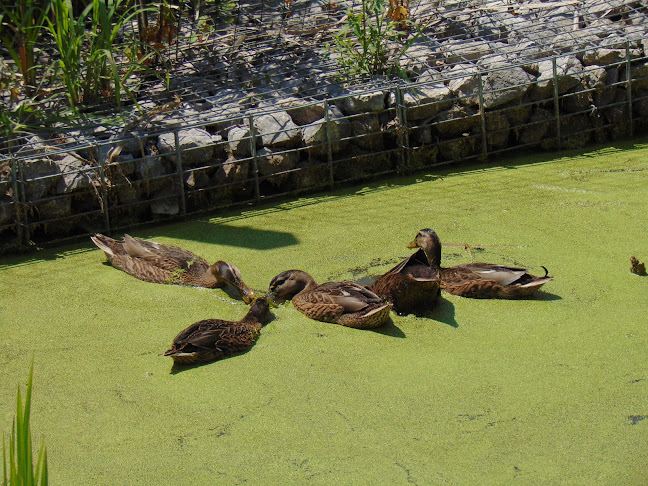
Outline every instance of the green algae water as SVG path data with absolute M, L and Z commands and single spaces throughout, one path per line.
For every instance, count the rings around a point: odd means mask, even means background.
M 291 267 L 306 270 L 318 280 L 369 279 L 384 272 L 412 251 L 404 248 L 420 228 L 434 228 L 444 244 L 443 264 L 448 266 L 473 260 L 524 266 L 539 275 L 544 264 L 555 278 L 531 301 L 470 300 L 445 294 L 438 308 L 425 317 L 395 316 L 387 327 L 367 332 L 309 320 L 288 304 L 279 308 L 251 352 L 213 364 L 172 372 L 172 360 L 161 355 L 181 329 L 204 318 L 240 319 L 248 306 L 221 291 L 144 283 L 104 264 L 105 258 L 90 242 L 2 260 L 0 309 L 0 429 L 9 434 L 15 406 L 15 391 L 34 359 L 32 427 L 35 444 L 46 440 L 52 484 L 461 484 L 640 485 L 648 478 L 648 279 L 630 273 L 630 255 L 648 261 L 648 139 L 615 147 L 549 159 L 505 159 L 467 170 L 441 170 L 272 205 L 138 231 L 131 234 L 186 248 L 210 260 L 224 259 L 237 265 L 249 286 L 263 292 L 274 275 Z

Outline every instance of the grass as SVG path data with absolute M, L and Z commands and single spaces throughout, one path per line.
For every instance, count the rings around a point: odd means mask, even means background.
M 377 332 L 355 330 L 308 320 L 288 305 L 275 310 L 276 319 L 263 329 L 260 339 L 248 354 L 173 374 L 171 360 L 161 355 L 178 331 L 197 320 L 212 317 L 241 318 L 247 306 L 221 292 L 144 283 L 103 264 L 104 258 L 89 242 L 4 260 L 0 273 L 0 365 L 4 371 L 0 386 L 0 423 L 9 424 L 14 410 L 14 387 L 34 355 L 39 385 L 32 425 L 48 443 L 49 476 L 54 484 L 181 484 L 190 476 L 194 484 L 583 484 L 638 485 L 646 481 L 648 440 L 646 293 L 648 279 L 629 273 L 631 254 L 648 261 L 645 216 L 648 212 L 648 140 L 550 159 L 539 156 L 501 160 L 459 172 L 437 171 L 303 199 L 132 232 L 139 236 L 180 245 L 212 260 L 225 259 L 238 265 L 247 284 L 265 290 L 272 276 L 294 266 L 309 271 L 320 281 L 380 274 L 409 253 L 405 246 L 421 227 L 433 227 L 445 243 L 444 264 L 470 261 L 463 244 L 468 243 L 478 260 L 525 265 L 539 274 L 544 264 L 555 277 L 538 299 L 522 301 L 472 300 L 449 296 L 429 318 L 393 316 L 393 324 Z
M 33 363 L 32 361 L 27 387 L 24 408 L 19 387 L 17 391 L 16 412 L 8 442 L 3 437 L 3 480 L 2 485 L 23 486 L 48 485 L 47 453 L 43 442 L 37 457 L 36 467 L 34 469 L 32 441 L 30 423 L 31 400 L 33 373 Z

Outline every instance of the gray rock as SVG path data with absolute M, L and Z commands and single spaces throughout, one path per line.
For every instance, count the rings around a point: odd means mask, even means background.
M 458 102 L 465 106 L 471 106 L 479 105 L 479 94 L 478 90 L 479 82 L 478 78 L 480 70 L 475 64 L 460 64 L 453 67 L 446 75 L 452 76 L 448 83 L 448 87 L 453 94 L 458 98 Z
M 491 109 L 522 98 L 530 88 L 533 77 L 520 67 L 509 67 L 505 69 L 498 69 L 489 72 L 483 79 L 483 94 L 484 108 Z M 492 68 L 497 68 L 497 65 L 493 65 Z
M 178 133 L 178 141 L 181 154 L 182 166 L 197 166 L 206 164 L 212 158 L 214 151 L 213 140 L 211 134 L 204 129 L 200 128 L 193 128 L 186 130 L 180 130 Z M 175 134 L 172 132 L 159 135 L 157 146 L 160 152 L 168 160 L 172 162 L 176 162 Z
M 160 157 L 156 156 L 146 156 L 145 158 L 136 160 L 135 163 L 135 172 L 140 180 L 149 180 L 158 178 L 168 174 Z
M 238 161 L 234 159 L 229 159 L 219 167 L 214 178 L 216 183 L 232 185 L 237 184 L 244 184 L 248 179 L 249 169 L 250 165 L 249 161 Z
M 285 109 L 294 123 L 300 126 L 312 123 L 324 117 L 324 104 L 320 102 L 316 103 L 310 103 L 305 100 L 294 97 L 291 96 L 280 100 L 273 105 Z
M 448 109 L 452 106 L 452 99 L 453 95 L 450 89 L 442 83 L 438 83 L 431 86 L 416 86 L 402 90 L 404 104 L 407 109 L 407 119 L 412 121 L 429 119 L 435 116 L 442 111 Z M 392 91 L 389 97 L 389 106 L 396 106 L 396 94 Z
M 613 49 L 600 47 L 602 48 L 593 49 L 586 52 L 583 56 L 582 61 L 585 66 L 594 65 L 606 65 L 624 61 L 626 56 L 626 53 L 625 49 Z
M 257 166 L 260 176 L 275 186 L 279 186 L 285 181 L 289 179 L 291 175 L 288 171 L 294 169 L 299 161 L 299 152 L 292 151 L 276 153 L 267 148 L 262 148 L 257 153 Z M 287 172 L 279 174 L 281 172 Z
M 454 106 L 449 110 L 443 112 L 438 115 L 433 126 L 434 130 L 442 137 L 449 138 L 462 135 L 467 133 L 473 128 L 479 126 L 480 122 L 477 108 L 471 107 Z
M 642 64 L 631 67 L 631 84 L 633 89 L 648 89 L 648 64 Z
M 57 194 L 66 194 L 92 186 L 94 180 L 99 185 L 98 173 L 98 169 L 84 163 L 76 157 L 70 154 L 63 159 L 56 162 L 62 175 L 58 180 L 55 190 Z
M 312 124 L 302 127 L 302 134 L 305 145 L 306 144 L 309 156 L 321 157 L 325 156 L 328 152 L 326 121 L 320 120 Z M 344 149 L 348 142 L 340 140 L 350 136 L 351 130 L 350 122 L 346 119 L 333 113 L 329 120 L 329 131 L 331 139 L 331 150 L 333 154 L 337 153 Z
M 234 126 L 227 131 L 228 148 L 230 153 L 238 157 L 249 157 L 251 154 L 251 138 L 249 127 L 239 126 Z M 259 148 L 262 146 L 262 140 L 258 137 L 256 140 L 256 147 Z
M 339 100 L 336 100 L 335 103 L 341 110 L 344 114 L 348 115 L 361 114 L 371 112 L 378 112 L 384 110 L 386 94 L 384 90 L 376 90 L 378 91 L 356 93 L 352 92 L 347 92 L 345 97 Z
M 562 94 L 574 87 L 580 82 L 583 69 L 581 62 L 574 56 L 569 55 L 556 58 L 556 75 L 558 94 Z M 538 63 L 537 68 L 539 75 L 532 90 L 532 99 L 549 99 L 553 98 L 554 84 L 554 76 L 552 60 L 543 60 Z
M 34 201 L 39 200 L 45 196 L 57 183 L 60 176 L 60 170 L 57 164 L 52 159 L 45 158 L 26 160 L 22 161 L 22 177 L 24 178 L 25 196 L 28 201 Z
M 205 172 L 205 170 L 200 169 L 196 169 L 184 174 L 184 183 L 186 188 L 190 190 L 200 189 L 209 186 L 210 182 L 210 178 Z
M 575 113 L 590 109 L 593 107 L 593 93 L 587 88 L 583 82 L 581 82 L 562 97 L 562 109 L 568 113 Z
M 479 59 L 494 52 L 493 47 L 489 42 L 478 40 L 468 43 L 458 40 L 450 40 L 442 43 L 441 50 L 445 57 L 448 64 L 455 64 L 467 61 L 474 61 Z
M 353 137 L 352 142 L 359 147 L 366 150 L 375 151 L 379 151 L 384 149 L 383 137 L 380 128 L 379 118 L 377 114 L 371 113 L 372 114 L 360 115 L 350 118 L 351 128 Z
M 299 128 L 292 120 L 289 114 L 284 111 L 258 116 L 254 118 L 254 123 L 257 133 L 261 138 L 264 146 L 276 148 L 294 148 L 300 145 L 302 140 Z

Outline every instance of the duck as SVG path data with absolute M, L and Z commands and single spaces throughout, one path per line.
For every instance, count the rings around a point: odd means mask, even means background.
M 372 284 L 368 288 L 386 301 L 392 304 L 394 312 L 399 315 L 414 314 L 421 314 L 435 306 L 441 293 L 440 286 L 440 273 L 439 268 L 429 264 L 424 251 L 421 249 L 402 261 L 379 278 Z
M 143 239 L 131 237 L 127 234 L 119 241 L 101 234 L 95 234 L 90 237 L 96 246 L 104 251 L 109 263 L 114 267 L 141 280 L 154 283 L 171 284 L 210 288 L 224 288 L 229 285 L 237 290 L 243 300 L 247 304 L 251 303 L 255 295 L 253 290 L 245 284 L 237 267 L 224 261 L 218 261 L 212 265 L 202 258 L 187 250 L 181 248 Z
M 208 319 L 195 322 L 181 332 L 174 338 L 171 348 L 164 352 L 164 356 L 170 356 L 176 364 L 190 365 L 203 364 L 223 359 L 246 352 L 252 348 L 258 339 L 263 326 L 272 320 L 273 315 L 270 311 L 270 301 L 265 297 L 256 297 L 251 304 L 249 309 L 245 316 L 239 321 L 230 321 L 218 319 Z
M 419 248 L 423 250 L 429 263 L 440 270 L 441 289 L 449 293 L 460 296 L 474 298 L 487 298 L 506 299 L 527 298 L 549 281 L 553 280 L 553 277 L 548 275 L 548 271 L 544 266 L 545 276 L 535 276 L 527 272 L 528 269 L 495 264 L 478 262 L 459 265 L 447 268 L 441 267 L 441 258 L 442 246 L 439 237 L 433 230 L 426 228 L 419 231 L 414 240 L 407 245 L 408 248 Z
M 311 275 L 301 270 L 292 269 L 282 272 L 272 279 L 266 296 L 273 301 L 291 299 L 295 308 L 311 319 L 358 329 L 370 329 L 380 327 L 388 320 L 392 305 L 364 286 L 349 281 L 336 281 L 328 282 L 318 285 Z

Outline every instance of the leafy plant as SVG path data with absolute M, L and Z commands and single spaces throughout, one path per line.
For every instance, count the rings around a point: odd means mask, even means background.
M 405 77 L 404 71 L 400 68 L 399 60 L 420 34 L 421 28 L 412 37 L 406 31 L 399 31 L 399 27 L 412 26 L 411 22 L 405 19 L 401 12 L 397 22 L 389 17 L 396 18 L 391 10 L 387 10 L 385 0 L 362 0 L 362 8 L 358 11 L 351 10 L 347 12 L 347 23 L 334 38 L 334 44 L 331 49 L 338 54 L 337 60 L 341 67 L 343 73 L 347 79 L 363 76 L 381 74 L 389 76 L 395 73 Z
M 75 20 L 71 0 L 52 0 L 52 7 L 54 18 L 53 22 L 48 19 L 48 29 L 55 41 L 60 57 L 55 66 L 62 78 L 70 106 L 75 109 L 81 104 L 91 104 L 114 96 L 115 101 L 120 105 L 123 92 L 130 94 L 126 83 L 133 73 L 144 68 L 144 63 L 150 56 L 148 55 L 138 59 L 127 55 L 129 47 L 125 45 L 118 45 L 117 40 L 123 26 L 128 24 L 144 10 L 149 10 L 153 7 L 142 7 L 132 6 L 124 9 L 127 0 L 93 0 Z M 88 20 L 91 28 L 86 31 L 86 20 Z
M 39 451 L 35 469 L 34 470 L 30 422 L 31 400 L 33 369 L 32 362 L 28 382 L 24 408 L 23 409 L 20 388 L 19 386 L 17 393 L 17 406 L 16 417 L 13 424 L 9 444 L 9 453 L 7 457 L 7 448 L 3 437 L 3 486 L 21 486 L 48 485 L 48 477 L 47 454 L 44 442 L 42 443 Z
M 0 8 L 0 25 L 2 33 L 1 38 L 3 43 L 22 74 L 27 95 L 31 94 L 36 81 L 36 43 L 41 34 L 46 21 L 49 8 L 48 1 L 42 6 L 38 0 L 19 0 L 15 5 L 7 5 L 3 2 Z

